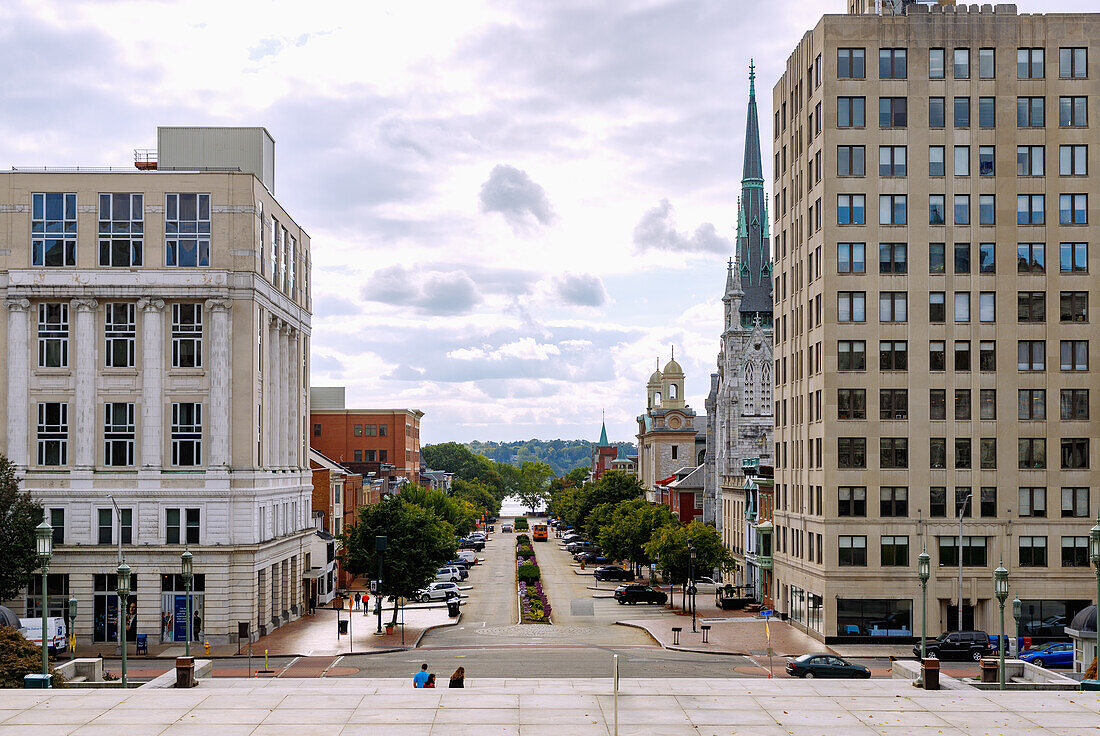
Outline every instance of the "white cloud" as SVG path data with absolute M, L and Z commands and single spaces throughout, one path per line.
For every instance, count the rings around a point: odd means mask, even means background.
M 516 233 L 529 233 L 538 225 L 544 226 L 552 224 L 556 218 L 544 188 L 533 181 L 526 172 L 509 165 L 498 164 L 492 170 L 489 177 L 482 185 L 479 196 L 482 212 L 499 212 Z
M 701 223 L 691 235 L 677 230 L 671 202 L 667 199 L 662 199 L 658 205 L 646 211 L 634 229 L 633 238 L 636 249 L 641 252 L 652 250 L 679 252 L 702 252 L 723 253 L 731 251 L 732 245 L 729 240 L 719 236 L 714 225 L 710 223 Z

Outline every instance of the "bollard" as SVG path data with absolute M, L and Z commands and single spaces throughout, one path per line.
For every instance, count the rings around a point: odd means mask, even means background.
M 924 658 L 921 663 L 922 677 L 922 685 L 925 690 L 939 690 L 940 663 L 938 659 L 934 658 Z
M 614 707 L 614 730 L 612 736 L 618 736 L 618 700 L 619 678 L 619 658 L 617 654 L 613 654 L 613 687 L 614 693 L 613 697 Z
M 190 688 L 195 686 L 194 667 L 194 657 L 176 657 L 176 688 Z
M 704 624 L 700 626 L 702 633 L 702 643 L 709 643 L 709 632 L 712 626 Z
M 679 636 L 682 630 L 682 627 L 672 627 L 671 632 L 672 630 L 674 640 L 673 643 L 675 645 L 679 645 Z

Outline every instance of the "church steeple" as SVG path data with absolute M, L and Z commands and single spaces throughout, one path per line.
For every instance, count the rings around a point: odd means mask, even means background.
M 735 256 L 738 262 L 741 291 L 744 295 L 739 301 L 740 322 L 741 326 L 751 326 L 758 314 L 763 325 L 770 326 L 773 308 L 770 251 L 770 233 L 762 168 L 758 115 L 755 94 L 755 65 L 750 59 L 749 74 L 749 90 L 744 151 L 742 189 L 738 204 L 738 219 Z
M 607 434 L 606 428 L 605 417 L 602 417 L 601 432 L 600 438 L 598 444 L 599 447 L 606 447 L 610 445 Z

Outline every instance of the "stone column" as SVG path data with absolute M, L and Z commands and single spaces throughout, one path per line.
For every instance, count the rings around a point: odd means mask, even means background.
M 28 424 L 29 408 L 28 404 L 29 364 L 30 348 L 29 344 L 31 303 L 26 299 L 19 298 L 6 300 L 8 311 L 7 358 L 7 456 L 19 470 L 25 470 L 29 463 L 28 450 L 30 443 L 30 434 Z
M 230 389 L 231 367 L 230 313 L 232 301 L 224 299 L 210 299 L 205 302 L 205 308 L 211 314 L 210 337 L 210 387 L 208 416 L 210 445 L 209 467 L 228 467 L 230 461 L 231 423 Z
M 93 299 L 75 299 L 70 303 L 74 318 L 75 354 L 69 358 L 75 374 L 75 385 L 73 419 L 74 470 L 92 470 L 95 465 L 96 409 L 96 395 L 95 382 L 97 359 L 95 332 L 95 315 L 99 304 Z
M 265 440 L 267 447 L 268 467 L 274 469 L 280 467 L 281 457 L 279 453 L 280 417 L 280 393 L 281 375 L 279 358 L 280 352 L 280 334 L 279 329 L 280 321 L 277 317 L 271 316 L 269 324 L 268 355 L 268 369 L 265 381 L 266 387 L 268 423 L 265 433 Z
M 164 402 L 163 392 L 165 351 L 164 330 L 164 316 L 165 304 L 161 299 L 140 299 L 138 309 L 142 315 L 141 353 L 142 357 L 142 416 L 140 457 L 142 469 L 158 470 L 163 466 Z
M 291 420 L 290 409 L 290 391 L 289 386 L 291 379 L 289 367 L 290 337 L 291 328 L 284 321 L 279 332 L 279 362 L 280 368 L 279 401 L 280 421 L 276 432 L 279 443 L 279 466 L 284 469 L 290 468 L 288 434 L 287 427 Z
M 286 365 L 288 372 L 286 383 L 288 392 L 288 402 L 287 406 L 288 414 L 286 425 L 287 449 L 287 465 L 293 469 L 298 468 L 298 426 L 301 420 L 301 415 L 299 403 L 298 380 L 299 375 L 298 362 L 298 351 L 299 331 L 289 326 L 287 339 L 288 357 Z

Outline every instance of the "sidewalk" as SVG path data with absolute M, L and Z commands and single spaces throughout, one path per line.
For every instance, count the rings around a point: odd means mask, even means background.
M 981 734 L 1069 735 L 1095 732 L 1100 706 L 1100 693 L 1065 692 L 925 691 L 898 680 L 845 681 L 725 680 L 711 678 L 623 679 L 614 697 L 610 679 L 470 679 L 463 690 L 414 690 L 407 679 L 218 679 L 189 690 L 0 690 L 0 736 L 84 734 L 192 736 L 216 733 L 220 736 L 271 736 L 291 733 L 300 736 L 444 735 L 449 736 L 607 736 L 615 723 L 620 736 L 862 736 L 973 736 Z
M 266 649 L 270 656 L 346 655 L 353 648 L 355 653 L 390 651 L 415 647 L 425 631 L 437 627 L 457 624 L 459 619 L 449 618 L 445 604 L 407 606 L 399 616 L 398 625 L 392 634 L 376 635 L 378 618 L 372 609 L 366 616 L 362 609 L 350 612 L 352 642 L 344 635 L 337 637 L 337 610 L 319 607 L 315 613 L 285 624 L 266 636 L 260 637 L 252 643 L 253 656 L 262 656 Z M 128 643 L 128 659 L 132 662 L 139 662 L 145 659 L 172 658 L 185 655 L 185 645 L 179 642 L 159 643 L 149 642 L 149 655 L 136 655 L 134 643 Z M 212 644 L 208 655 L 205 651 L 203 640 L 191 643 L 191 655 L 207 657 L 237 657 L 238 643 Z M 76 653 L 77 657 L 116 657 L 116 643 L 78 644 Z M 393 617 L 392 608 L 384 608 L 382 616 L 383 628 Z M 338 612 L 341 620 L 348 621 L 350 611 L 343 609 Z M 241 657 L 247 653 L 249 645 L 245 642 L 240 645 Z

